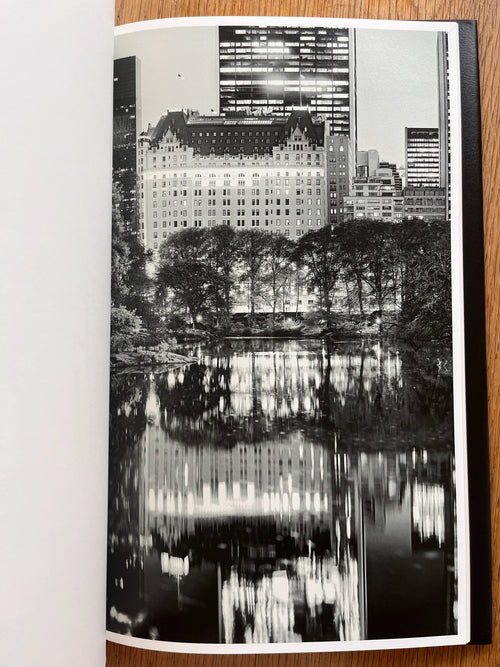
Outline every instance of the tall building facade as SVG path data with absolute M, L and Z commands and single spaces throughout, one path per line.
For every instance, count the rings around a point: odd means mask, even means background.
M 421 219 L 428 221 L 445 220 L 447 214 L 446 199 L 446 189 L 439 187 L 414 187 L 408 186 L 403 190 L 404 200 L 404 209 L 405 217 Z
M 161 117 L 157 125 L 141 135 L 138 142 L 138 168 L 140 183 L 140 232 L 146 247 L 156 251 L 169 234 L 186 227 L 211 227 L 221 223 L 238 229 L 259 227 L 295 239 L 312 229 L 318 229 L 328 221 L 326 181 L 325 121 L 313 118 L 307 111 L 294 111 L 286 117 L 224 117 L 188 115 L 183 112 L 171 112 Z
M 113 111 L 113 179 L 121 188 L 122 193 L 121 212 L 126 224 L 135 226 L 136 222 L 137 164 L 137 138 L 140 125 L 140 117 L 138 104 L 139 80 L 139 62 L 135 56 L 131 56 L 114 60 Z
M 356 167 L 353 158 L 353 154 L 351 140 L 346 136 L 326 136 L 327 162 L 327 190 L 328 200 L 327 204 L 328 222 L 334 224 L 341 222 L 345 219 L 345 199 L 350 193 L 350 189 L 352 181 L 355 175 Z
M 401 177 L 393 164 L 380 162 L 376 150 L 362 152 L 366 155 L 361 155 L 361 163 L 358 167 L 358 175 L 353 179 L 349 195 L 344 201 L 344 211 L 345 219 L 352 220 L 362 218 L 377 219 L 396 222 L 401 221 L 404 216 Z M 371 168 L 370 162 L 367 158 L 372 153 Z M 368 170 L 371 175 L 365 176 Z
M 332 134 L 348 136 L 352 139 L 356 138 L 355 43 L 354 30 L 345 28 L 267 26 L 220 26 L 219 31 L 220 114 L 230 114 L 247 110 L 260 113 L 287 116 L 295 109 L 307 107 L 312 114 L 320 114 L 329 120 Z
M 374 175 L 379 166 L 379 152 L 375 149 L 369 149 L 371 150 L 357 152 L 357 175 L 361 177 L 368 177 Z
M 412 128 L 406 127 L 405 132 L 406 164 L 406 186 L 414 186 L 439 187 L 440 183 L 440 145 L 439 132 L 438 128 Z
M 442 32 L 437 35 L 438 108 L 439 120 L 440 164 L 440 179 L 439 186 L 446 189 L 446 214 L 449 218 L 449 211 L 451 203 L 450 180 L 450 115 L 449 82 L 448 47 L 447 33 Z
M 391 163 L 384 161 L 380 161 L 378 171 L 379 175 L 383 170 L 390 170 L 390 172 L 394 181 L 394 186 L 397 194 L 401 194 L 403 188 L 402 181 L 402 177 L 399 170 L 397 168 L 395 163 Z
M 329 124 L 328 136 L 343 138 L 342 141 L 329 141 L 329 189 L 327 202 L 328 222 L 334 224 L 343 220 L 343 198 L 349 191 L 343 181 L 354 174 L 356 159 L 357 116 L 356 109 L 356 61 L 355 30 L 343 28 L 272 26 L 221 26 L 219 30 L 219 65 L 220 113 L 230 115 L 246 112 L 287 117 L 293 110 L 307 108 L 311 113 L 322 116 Z
M 351 220 L 355 220 L 356 218 L 381 220 L 393 222 L 400 222 L 404 216 L 404 201 L 403 197 L 395 197 L 391 195 L 382 195 L 379 188 L 371 196 L 355 195 L 346 197 L 345 202 L 345 218 Z

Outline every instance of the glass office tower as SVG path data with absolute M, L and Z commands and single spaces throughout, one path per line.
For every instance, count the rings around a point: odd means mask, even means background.
M 349 137 L 355 145 L 356 134 L 355 55 L 355 37 L 353 29 L 340 28 L 269 26 L 220 26 L 219 32 L 220 110 L 221 114 L 230 114 L 248 110 L 253 113 L 260 113 L 287 116 L 297 107 L 307 107 L 312 114 L 321 114 L 330 122 L 330 134 Z
M 439 132 L 438 128 L 409 128 L 405 128 L 406 160 L 406 186 L 414 186 L 439 187 L 440 183 L 440 147 Z
M 121 213 L 126 224 L 132 226 L 136 224 L 137 159 L 136 158 L 138 129 L 140 125 L 140 111 L 138 102 L 139 80 L 139 62 L 135 55 L 114 60 L 113 111 L 113 179 L 121 188 Z

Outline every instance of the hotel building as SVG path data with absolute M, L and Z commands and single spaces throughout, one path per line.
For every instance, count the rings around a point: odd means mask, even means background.
M 156 251 L 168 235 L 182 228 L 193 227 L 209 227 L 221 224 L 242 228 L 262 228 L 295 239 L 309 231 L 323 226 L 328 220 L 326 189 L 327 165 L 325 147 L 325 136 L 328 124 L 306 111 L 297 110 L 284 117 L 224 117 L 189 115 L 183 112 L 171 112 L 161 117 L 157 125 L 141 135 L 138 142 L 138 170 L 140 182 L 140 233 L 146 247 Z

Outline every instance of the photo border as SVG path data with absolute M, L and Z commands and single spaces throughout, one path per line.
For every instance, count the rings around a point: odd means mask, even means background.
M 124 645 L 151 650 L 202 654 L 237 654 L 335 652 L 410 648 L 467 644 L 470 640 L 470 611 L 471 607 L 470 576 L 469 494 L 467 437 L 464 291 L 464 242 L 462 195 L 462 109 L 460 67 L 459 26 L 458 22 L 416 21 L 395 21 L 360 19 L 345 19 L 288 17 L 224 16 L 162 19 L 133 23 L 115 27 L 115 37 L 128 34 L 153 30 L 231 25 L 251 26 L 264 26 L 268 25 L 298 27 L 353 28 L 369 30 L 399 30 L 435 32 L 446 32 L 448 36 L 449 90 L 450 120 L 450 159 L 451 215 L 450 221 L 451 237 L 453 388 L 456 526 L 457 552 L 456 574 L 458 583 L 457 634 L 421 637 L 348 641 L 336 641 L 247 644 L 192 643 L 142 639 L 109 631 L 105 633 L 108 640 Z

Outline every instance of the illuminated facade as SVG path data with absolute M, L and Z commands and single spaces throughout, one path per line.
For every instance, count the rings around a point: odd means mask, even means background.
M 236 118 L 189 116 L 182 112 L 171 112 L 162 117 L 157 125 L 139 137 L 138 169 L 140 181 L 140 231 L 146 247 L 156 251 L 169 234 L 186 227 L 211 227 L 218 224 L 228 225 L 237 229 L 260 228 L 295 239 L 313 229 L 317 229 L 327 223 L 326 193 L 325 121 L 313 118 L 307 111 L 294 111 L 286 118 Z
M 355 74 L 356 66 L 354 30 L 344 28 L 267 26 L 221 26 L 219 30 L 220 114 L 231 114 L 249 110 L 253 112 L 283 116 L 287 116 L 296 108 L 308 108 L 312 113 L 324 116 L 330 123 L 331 134 L 349 137 L 355 144 L 356 132 L 356 105 Z
M 345 208 L 344 200 L 349 195 L 350 185 L 355 175 L 355 166 L 353 158 L 352 143 L 348 137 L 344 136 L 326 136 L 327 160 L 327 191 L 328 199 L 327 206 L 329 223 L 333 224 L 344 221 L 345 215 Z
M 374 170 L 376 175 L 368 177 L 358 177 L 353 180 L 350 195 L 344 199 L 344 215 L 346 219 L 366 218 L 393 221 L 401 221 L 404 216 L 404 202 L 391 168 L 378 168 Z
M 416 218 L 429 221 L 446 219 L 446 199 L 446 189 L 438 187 L 406 187 L 403 192 L 404 198 L 404 213 L 406 218 Z
M 136 206 L 137 188 L 136 161 L 138 128 L 140 127 L 140 117 L 138 104 L 139 78 L 139 62 L 135 56 L 131 56 L 114 60 L 113 109 L 113 180 L 120 185 L 122 194 L 121 213 L 126 224 L 136 226 Z
M 405 130 L 406 164 L 406 185 L 415 187 L 440 187 L 440 147 L 439 130 L 436 128 L 407 128 Z
M 249 113 L 287 117 L 293 110 L 306 108 L 313 114 L 320 115 L 328 121 L 328 183 L 326 204 L 329 223 L 334 224 L 343 220 L 343 198 L 347 195 L 350 181 L 355 172 L 356 150 L 356 63 L 355 30 L 343 28 L 264 26 L 221 26 L 219 30 L 219 62 L 220 112 L 229 115 Z
M 449 80 L 448 45 L 447 34 L 443 32 L 437 34 L 437 52 L 438 94 L 439 131 L 440 151 L 440 187 L 445 188 L 446 192 L 446 214 L 448 219 L 451 202 L 450 181 L 450 113 Z
M 387 175 L 387 171 L 382 172 L 382 170 L 389 170 L 392 176 L 394 186 L 396 195 L 401 195 L 403 187 L 402 182 L 402 176 L 397 168 L 395 163 L 391 163 L 380 160 L 378 169 L 377 174 L 386 173 Z

